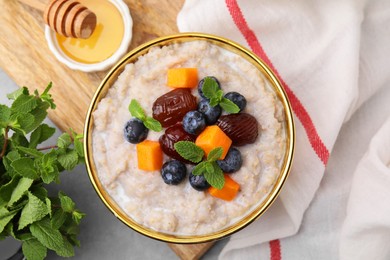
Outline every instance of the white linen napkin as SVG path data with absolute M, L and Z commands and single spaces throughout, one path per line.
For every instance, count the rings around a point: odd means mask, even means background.
M 291 102 L 295 117 L 297 136 L 295 155 L 292 171 L 276 203 L 257 221 L 238 233 L 233 235 L 221 254 L 221 259 L 291 259 L 302 259 L 297 252 L 303 248 L 287 250 L 291 248 L 291 239 L 304 235 L 307 242 L 322 236 L 324 232 L 331 232 L 334 223 L 338 230 L 343 229 L 343 237 L 337 237 L 337 249 L 333 251 L 325 250 L 314 257 L 318 259 L 335 259 L 323 257 L 336 256 L 345 259 L 368 259 L 351 256 L 353 247 L 358 245 L 354 238 L 361 224 L 374 219 L 371 213 L 376 211 L 366 212 L 367 218 L 360 222 L 355 219 L 358 212 L 353 202 L 357 194 L 352 189 L 347 216 L 343 227 L 344 213 L 337 214 L 337 219 L 323 218 L 321 224 L 326 223 L 326 227 L 313 224 L 313 220 L 304 218 L 305 211 L 308 216 L 332 215 L 312 206 L 314 196 L 321 198 L 321 184 L 328 161 L 342 126 L 364 102 L 383 87 L 390 88 L 390 2 L 385 0 L 365 1 L 361 0 L 315 1 L 298 0 L 294 1 L 280 0 L 275 1 L 255 0 L 240 1 L 236 0 L 186 0 L 177 20 L 178 27 L 181 32 L 200 32 L 216 34 L 228 38 L 248 47 L 261 58 L 274 70 L 281 81 Z M 331 199 L 322 198 L 321 203 L 330 210 L 344 212 L 351 185 L 338 186 L 345 201 L 339 203 L 337 208 L 333 207 Z M 363 179 L 355 177 L 352 187 L 364 184 Z M 390 246 L 382 250 L 384 256 L 390 257 Z M 311 224 L 311 233 L 304 229 L 306 223 Z M 380 186 L 386 184 L 377 180 L 371 180 Z M 352 174 L 348 178 L 346 183 L 351 183 Z M 390 154 L 390 146 L 383 148 Z M 389 193 L 382 195 L 390 197 L 390 187 Z M 289 239 L 282 239 L 290 236 L 294 236 Z M 365 164 L 360 162 L 359 168 Z M 311 210 L 319 212 L 311 214 Z M 373 191 L 370 195 L 375 196 Z
M 347 208 L 346 217 L 342 229 L 340 241 L 340 255 L 345 259 L 390 259 L 390 204 L 389 200 L 390 196 L 390 116 L 386 122 L 372 139 L 368 150 L 358 165 L 352 181 L 352 185 Z

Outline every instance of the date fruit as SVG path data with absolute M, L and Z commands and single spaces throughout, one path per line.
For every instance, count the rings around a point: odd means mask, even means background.
M 180 161 L 186 163 L 193 164 L 193 163 L 187 160 L 186 160 L 181 156 L 177 152 L 174 147 L 174 144 L 179 141 L 188 141 L 195 142 L 196 137 L 195 136 L 188 133 L 184 130 L 181 124 L 176 124 L 166 129 L 164 134 L 159 138 L 159 142 L 162 149 L 164 153 L 172 158 Z
M 233 145 L 238 146 L 242 146 L 242 145 L 254 143 L 258 135 L 258 123 L 256 119 L 252 115 L 245 113 L 239 113 L 237 114 L 232 114 L 220 116 L 216 124 L 222 129 L 224 133 L 232 139 Z
M 186 113 L 192 110 L 196 110 L 197 106 L 197 101 L 196 97 L 192 95 L 189 89 L 178 88 L 171 91 L 157 98 L 153 104 L 152 110 L 153 114 L 153 118 L 159 121 L 163 127 L 167 127 L 181 121 Z

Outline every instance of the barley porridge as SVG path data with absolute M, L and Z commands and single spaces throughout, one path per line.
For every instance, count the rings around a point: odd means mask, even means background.
M 286 140 L 283 105 L 258 69 L 243 58 L 206 41 L 193 41 L 182 43 L 177 43 L 162 47 L 153 47 L 134 63 L 127 64 L 125 69 L 92 114 L 94 121 L 92 136 L 93 157 L 98 177 L 108 193 L 131 218 L 142 225 L 155 230 L 171 234 L 186 235 L 202 235 L 217 231 L 234 223 L 262 201 L 271 189 L 279 175 L 286 148 Z M 131 98 L 139 101 L 147 114 L 151 117 L 153 103 L 157 98 L 171 90 L 166 84 L 167 69 L 177 67 L 193 67 L 198 69 L 199 79 L 209 75 L 215 76 L 219 81 L 224 92 L 239 91 L 248 100 L 245 112 L 255 117 L 258 123 L 259 135 L 254 143 L 239 147 L 243 160 L 241 170 L 230 175 L 240 186 L 240 191 L 233 201 L 228 202 L 211 196 L 205 192 L 196 191 L 190 185 L 187 178 L 178 185 L 168 185 L 163 182 L 159 171 L 147 172 L 138 169 L 136 146 L 126 141 L 123 134 L 123 126 L 131 117 L 128 108 Z M 149 131 L 147 139 L 158 141 L 163 132 Z M 199 99 L 196 87 L 191 93 Z M 164 162 L 169 158 L 164 154 Z

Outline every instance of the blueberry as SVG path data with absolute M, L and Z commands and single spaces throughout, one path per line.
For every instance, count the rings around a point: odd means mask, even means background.
M 194 175 L 191 173 L 190 172 L 189 180 L 190 184 L 195 190 L 199 191 L 203 191 L 210 187 L 210 184 L 208 183 L 203 175 Z
M 230 100 L 234 103 L 239 107 L 240 111 L 243 111 L 245 109 L 247 102 L 244 96 L 237 92 L 227 92 L 224 97 Z
M 185 131 L 190 134 L 197 135 L 201 133 L 205 127 L 206 126 L 206 122 L 205 117 L 201 112 L 194 110 L 195 111 L 190 111 L 186 113 L 186 114 L 183 118 L 182 124 Z
M 198 84 L 198 91 L 199 95 L 203 98 L 207 98 L 206 99 L 208 98 L 204 96 L 203 92 L 203 88 L 204 80 L 206 78 L 204 78 L 200 80 Z M 218 86 L 219 90 L 220 88 L 221 90 L 220 83 L 216 77 L 212 76 L 207 76 L 216 82 Z
M 239 150 L 233 147 L 231 148 L 230 148 L 226 156 L 225 156 L 224 160 L 217 160 L 218 167 L 219 166 L 222 170 L 223 172 L 228 173 L 232 173 L 237 171 L 241 168 L 242 164 L 242 159 L 241 154 Z
M 130 119 L 132 120 L 127 121 L 124 127 L 124 136 L 127 141 L 131 143 L 136 144 L 141 142 L 146 139 L 149 129 L 145 127 L 145 126 L 142 121 L 136 118 Z
M 218 105 L 212 107 L 207 99 L 202 99 L 198 104 L 198 111 L 204 114 L 207 125 L 211 125 L 216 123 L 218 119 L 221 114 L 222 110 L 220 106 Z
M 187 173 L 187 169 L 184 163 L 181 162 L 177 160 L 172 160 L 164 163 L 161 170 L 161 174 L 163 179 L 166 184 L 175 185 L 179 184 L 185 177 Z

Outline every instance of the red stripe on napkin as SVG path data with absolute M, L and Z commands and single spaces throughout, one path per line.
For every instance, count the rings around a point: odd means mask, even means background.
M 296 95 L 293 92 L 284 81 L 264 51 L 254 32 L 250 29 L 236 0 L 225 0 L 228 9 L 236 25 L 242 34 L 245 38 L 248 44 L 254 53 L 260 57 L 275 73 L 284 88 L 289 99 L 293 110 L 298 118 L 301 122 L 305 130 L 308 137 L 310 143 L 313 149 L 325 166 L 327 162 L 329 157 L 329 150 L 328 150 L 319 136 L 311 118 L 307 111 Z
M 280 241 L 278 240 L 273 240 L 269 242 L 270 248 L 270 260 L 281 260 L 281 248 Z

